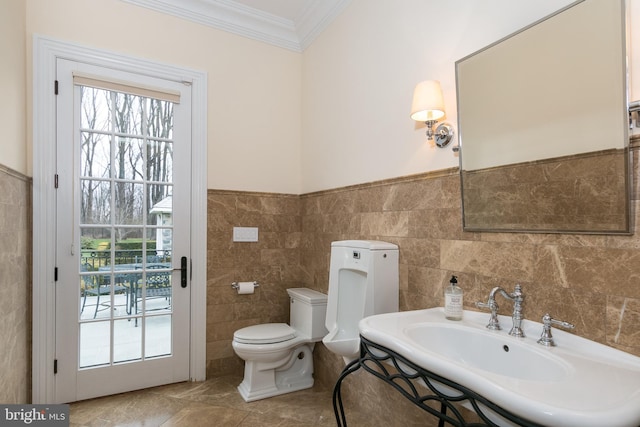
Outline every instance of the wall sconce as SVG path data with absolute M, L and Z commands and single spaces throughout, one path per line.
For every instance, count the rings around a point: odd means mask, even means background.
M 635 116 L 635 126 L 636 128 L 640 128 L 640 100 L 636 101 L 634 101 L 629 103 L 628 109 L 629 113 L 629 127 L 631 130 L 634 126 L 633 125 L 633 116 Z
M 453 129 L 451 125 L 447 123 L 441 123 L 436 129 L 434 134 L 433 127 L 439 120 L 445 116 L 443 96 L 440 81 L 428 80 L 420 83 L 415 87 L 411 111 L 411 118 L 416 121 L 424 122 L 427 127 L 426 134 L 429 140 L 433 140 L 435 135 L 435 144 L 441 148 L 446 147 L 453 138 Z

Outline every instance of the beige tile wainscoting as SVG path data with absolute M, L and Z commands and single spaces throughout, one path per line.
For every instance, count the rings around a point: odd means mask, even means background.
M 23 403 L 31 401 L 31 306 L 31 254 L 32 250 L 31 227 L 31 193 L 32 183 L 31 179 L 6 167 L 0 166 L 0 403 Z
M 301 195 L 208 190 L 207 373 L 209 378 L 231 375 L 241 378 L 243 363 L 233 352 L 231 345 L 233 330 L 255 323 L 288 321 L 287 287 L 304 286 L 327 292 L 330 242 L 343 239 L 379 239 L 398 244 L 400 248 L 401 278 L 401 311 L 442 305 L 442 289 L 451 274 L 457 274 L 466 292 L 465 307 L 473 310 L 473 302 L 484 299 L 492 287 L 498 285 L 510 288 L 518 281 L 526 292 L 525 317 L 537 320 L 546 312 L 577 325 L 575 333 L 640 356 L 640 237 L 637 232 L 630 236 L 463 232 L 461 228 L 460 186 L 457 168 Z M 30 402 L 31 294 L 31 180 L 6 168 L 0 168 L 0 227 L 2 238 L 0 247 L 1 291 L 0 401 L 8 403 Z M 380 422 L 424 422 L 424 413 L 407 403 L 391 387 L 360 371 L 345 382 L 344 395 L 347 406 L 368 412 Z M 319 344 L 314 353 L 317 383 L 320 389 L 331 388 L 344 363 Z M 255 243 L 232 242 L 233 226 L 259 227 L 259 241 Z M 232 281 L 258 280 L 260 286 L 253 295 L 238 295 L 231 287 Z M 633 147 L 634 171 L 633 204 L 638 212 L 638 141 Z
M 464 189 L 463 194 L 465 209 L 465 224 L 470 230 L 491 229 L 505 230 L 534 229 L 539 231 L 552 230 L 566 230 L 579 231 L 587 229 L 619 231 L 628 229 L 626 179 L 626 149 L 611 150 L 574 155 L 463 172 Z
M 443 289 L 452 273 L 458 275 L 460 284 L 465 290 L 465 308 L 473 310 L 475 301 L 485 300 L 492 286 L 502 286 L 511 290 L 516 282 L 522 285 L 526 295 L 525 318 L 539 321 L 545 312 L 576 325 L 576 334 L 640 356 L 640 235 L 622 236 L 559 234 L 463 232 L 461 224 L 461 200 L 458 168 L 296 196 L 289 195 L 209 190 L 208 197 L 208 376 L 242 373 L 242 361 L 234 355 L 231 345 L 233 331 L 249 324 L 288 320 L 286 287 L 303 286 L 327 293 L 330 242 L 344 239 L 379 239 L 397 244 L 400 249 L 400 310 L 409 310 L 441 306 Z M 397 416 L 408 422 L 425 416 L 405 402 L 387 385 L 360 371 L 344 384 L 345 401 L 384 420 L 398 422 Z M 324 386 L 332 387 L 344 363 L 319 344 L 314 352 L 316 380 Z M 233 226 L 260 227 L 260 241 L 256 243 L 232 243 Z M 262 283 L 254 295 L 236 295 L 229 285 L 236 280 L 256 280 Z M 633 200 L 637 212 L 638 192 L 635 184 Z M 506 302 L 501 310 L 508 314 L 510 308 Z M 637 165 L 633 177 L 639 177 Z

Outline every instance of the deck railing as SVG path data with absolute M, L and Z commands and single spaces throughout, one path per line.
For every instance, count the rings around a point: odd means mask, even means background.
M 112 264 L 111 255 L 111 250 L 83 250 L 81 256 L 81 265 L 90 266 L 93 271 L 97 270 L 101 267 L 107 266 Z M 114 250 L 114 264 L 125 264 L 142 263 L 143 259 L 143 255 L 142 250 Z M 171 251 L 165 250 L 146 250 L 146 261 L 149 263 L 163 263 L 171 261 Z

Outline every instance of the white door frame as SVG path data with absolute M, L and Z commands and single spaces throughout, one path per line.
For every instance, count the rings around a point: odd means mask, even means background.
M 33 317 L 32 358 L 32 402 L 38 404 L 52 403 L 54 399 L 55 315 L 55 220 L 51 217 L 56 210 L 55 182 L 56 166 L 56 100 L 55 96 L 56 60 L 60 58 L 181 82 L 189 82 L 192 86 L 192 142 L 191 253 L 192 264 L 191 269 L 190 376 L 191 381 L 203 381 L 206 377 L 206 228 L 207 196 L 207 82 L 206 73 L 159 63 L 83 46 L 34 34 L 33 43 Z

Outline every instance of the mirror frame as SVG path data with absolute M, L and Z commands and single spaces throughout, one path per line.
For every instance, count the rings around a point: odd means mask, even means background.
M 493 224 L 486 226 L 470 225 L 467 216 L 468 212 L 465 206 L 465 184 L 463 164 L 464 150 L 464 118 L 461 109 L 459 68 L 461 63 L 480 54 L 537 26 L 588 0 L 578 0 L 539 20 L 455 62 L 458 117 L 458 134 L 460 151 L 459 158 L 459 164 L 462 204 L 463 231 L 492 232 L 534 233 L 598 234 L 625 235 L 632 234 L 634 217 L 632 213 L 633 204 L 631 199 L 632 183 L 632 169 L 630 151 L 630 138 L 628 126 L 623 133 L 623 148 L 617 149 L 622 151 L 624 158 L 624 193 L 625 208 L 625 224 L 621 224 L 618 229 L 578 228 L 534 228 L 535 225 L 525 224 L 521 227 L 515 227 L 511 224 L 503 227 Z M 629 42 L 628 38 L 627 5 L 626 0 L 617 0 L 621 3 L 622 17 L 621 15 L 622 44 L 620 53 L 622 57 L 623 85 L 622 89 L 625 105 L 621 105 L 620 114 L 628 116 L 628 94 L 629 88 L 627 63 Z M 513 165 L 519 166 L 535 164 L 535 161 L 517 161 Z M 566 158 L 582 157 L 582 154 L 566 156 Z M 598 155 L 599 151 L 593 151 L 586 155 Z M 559 156 L 560 161 L 566 160 L 565 157 Z M 533 121 L 536 117 L 529 117 Z M 493 125 L 500 126 L 500 122 Z M 467 187 L 467 194 L 471 191 Z

